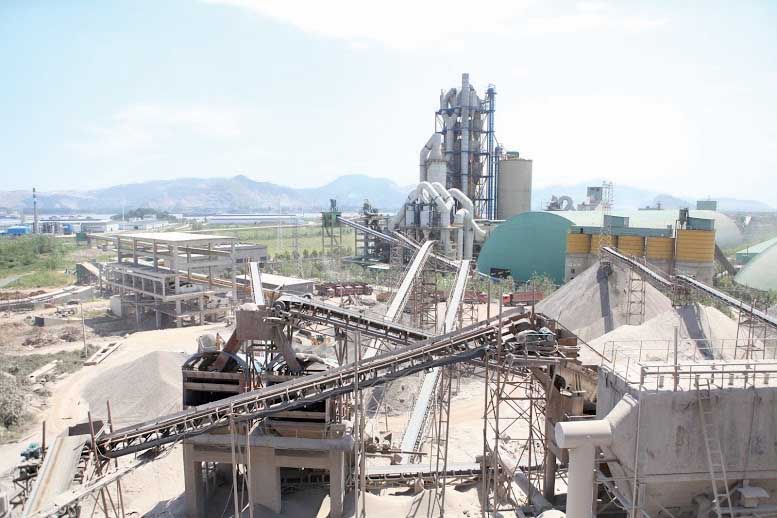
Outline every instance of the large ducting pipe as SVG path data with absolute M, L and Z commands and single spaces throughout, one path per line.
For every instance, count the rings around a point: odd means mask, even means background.
M 595 448 L 609 446 L 612 442 L 613 423 L 620 421 L 638 404 L 632 396 L 625 395 L 615 406 L 606 417 L 600 420 L 572 421 L 558 422 L 555 427 L 555 437 L 558 447 L 569 449 L 568 489 L 566 501 L 566 518 L 591 518 L 593 514 L 593 508 L 595 473 Z
M 430 154 L 434 154 L 436 149 L 436 154 L 441 158 L 440 148 L 441 144 L 441 135 L 435 132 L 428 140 L 424 147 L 421 149 L 419 157 L 419 181 L 422 182 L 427 181 L 427 169 L 426 165 Z
M 455 188 L 453 188 L 448 190 L 451 196 L 459 202 L 461 206 L 469 212 L 470 216 L 469 220 L 474 233 L 474 236 L 477 241 L 483 241 L 486 236 L 486 232 L 474 221 L 474 205 L 470 198 L 460 190 Z

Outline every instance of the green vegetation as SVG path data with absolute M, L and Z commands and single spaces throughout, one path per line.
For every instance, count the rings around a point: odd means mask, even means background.
M 59 239 L 50 236 L 36 235 L 31 235 L 0 240 L 0 277 L 31 273 L 20 278 L 7 287 L 20 288 L 59 286 L 69 283 L 71 279 L 61 271 L 73 267 L 73 261 L 69 259 L 69 255 L 75 250 L 75 245 L 72 241 Z
M 4 376 L 0 376 L 0 439 L 10 439 L 13 433 L 18 431 L 19 425 L 23 423 L 25 419 L 25 396 L 17 383 L 12 377 Z
M 209 230 L 219 230 L 219 234 L 238 237 L 242 242 L 266 244 L 268 248 L 268 255 L 274 260 L 282 260 L 290 258 L 294 248 L 294 229 L 289 226 L 274 227 L 264 226 L 257 226 L 253 228 L 240 227 L 236 228 L 227 226 L 207 225 Z M 322 227 L 318 224 L 297 227 L 297 238 L 300 254 L 303 258 L 316 257 L 323 253 L 322 240 Z M 354 230 L 348 228 L 343 228 L 341 242 L 344 255 L 352 254 L 355 246 Z

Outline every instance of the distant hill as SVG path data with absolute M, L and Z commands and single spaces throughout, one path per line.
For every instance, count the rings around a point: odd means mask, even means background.
M 294 188 L 267 182 L 259 182 L 242 175 L 229 178 L 186 178 L 127 184 L 89 191 L 71 192 L 38 192 L 38 207 L 45 211 L 117 212 L 123 208 L 149 207 L 170 212 L 210 212 L 277 211 L 279 207 L 288 211 L 317 211 L 329 206 L 329 198 L 337 199 L 339 207 L 345 210 L 353 210 L 361 207 L 365 199 L 369 199 L 373 206 L 389 211 L 398 208 L 406 197 L 409 190 L 387 179 L 356 175 L 342 176 L 322 187 L 310 188 Z M 32 197 L 29 191 L 0 191 L 0 205 L 10 208 L 32 208 Z
M 108 188 L 86 191 L 38 192 L 39 209 L 50 212 L 82 212 L 117 213 L 122 207 L 131 208 L 147 207 L 170 212 L 197 213 L 265 211 L 277 211 L 279 207 L 286 211 L 300 211 L 313 212 L 328 207 L 330 198 L 336 198 L 342 210 L 355 210 L 361 208 L 363 201 L 367 198 L 375 208 L 389 212 L 397 210 L 404 201 L 412 186 L 401 186 L 388 179 L 357 175 L 342 176 L 323 186 L 312 188 L 298 188 L 256 181 L 244 175 L 228 178 L 185 178 L 153 181 L 113 186 Z M 614 202 L 615 208 L 632 209 L 660 204 L 666 208 L 695 207 L 695 201 L 682 199 L 657 191 L 615 184 Z M 601 181 L 592 180 L 569 185 L 557 185 L 533 189 L 532 209 L 541 210 L 553 196 L 570 195 L 576 204 L 585 201 L 587 185 L 601 185 Z M 772 207 L 757 201 L 722 198 L 718 200 L 718 210 L 733 212 L 750 212 L 775 211 Z M 30 191 L 0 191 L 0 207 L 14 210 L 23 206 L 29 210 L 33 205 Z

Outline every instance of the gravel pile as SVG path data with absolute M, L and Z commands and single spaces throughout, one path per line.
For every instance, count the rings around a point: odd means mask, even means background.
M 628 323 L 628 304 L 629 270 L 614 263 L 608 276 L 596 263 L 548 297 L 537 304 L 537 311 L 557 320 L 585 341 L 593 340 Z M 651 285 L 645 284 L 645 320 L 649 320 L 672 308 L 671 301 Z
M 182 410 L 182 384 L 181 367 L 188 355 L 180 353 L 156 351 L 145 355 L 135 361 L 106 370 L 87 385 L 81 395 L 88 402 L 94 419 L 107 419 L 106 400 L 110 401 L 114 426 L 120 427 L 148 420 L 163 415 Z

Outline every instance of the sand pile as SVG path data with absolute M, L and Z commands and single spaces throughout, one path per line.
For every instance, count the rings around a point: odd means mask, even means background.
M 674 328 L 678 328 L 678 356 L 681 361 L 698 361 L 708 359 L 733 357 L 733 348 L 737 330 L 737 322 L 713 307 L 695 304 L 678 308 L 673 308 L 650 319 L 638 326 L 624 325 L 589 342 L 590 347 L 611 359 L 615 356 L 616 363 L 644 361 L 672 361 L 674 345 Z M 585 362 L 600 363 L 602 358 L 586 347 L 581 347 L 581 359 Z M 613 354 L 613 346 L 618 352 Z
M 550 296 L 537 304 L 537 311 L 557 320 L 585 341 L 590 341 L 627 323 L 629 278 L 630 274 L 627 268 L 614 264 L 609 275 L 599 268 L 599 264 L 595 263 L 581 274 L 560 288 Z M 671 309 L 671 301 L 651 285 L 645 284 L 645 321 Z
M 98 376 L 85 387 L 82 396 L 89 404 L 94 419 L 106 419 L 106 400 L 110 401 L 114 426 L 120 427 L 151 419 L 161 415 L 172 413 L 182 409 L 182 393 L 181 366 L 188 356 L 180 353 L 158 351 L 147 354 L 132 362 L 109 369 Z

